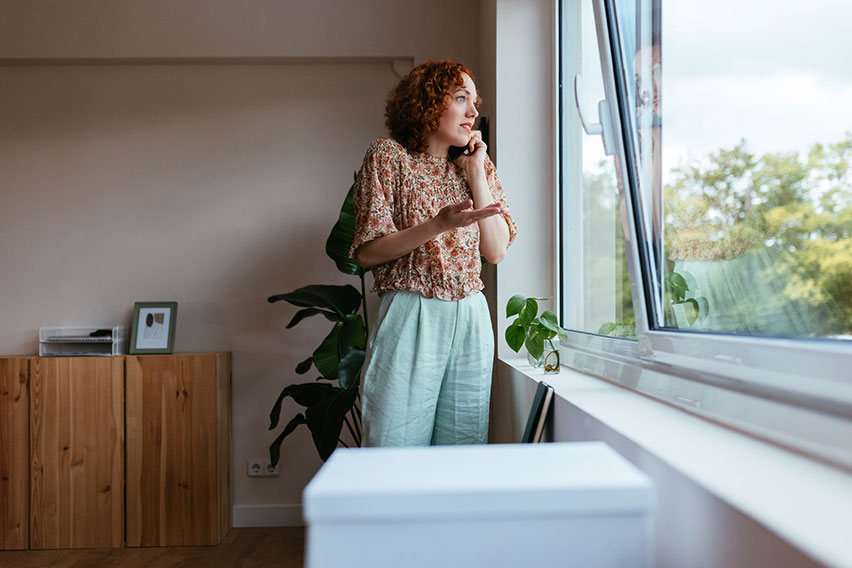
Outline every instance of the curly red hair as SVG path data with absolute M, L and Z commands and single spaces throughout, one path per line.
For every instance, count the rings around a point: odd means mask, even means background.
M 417 66 L 390 92 L 385 109 L 386 125 L 391 137 L 410 151 L 425 152 L 428 135 L 438 130 L 440 117 L 449 104 L 451 91 L 464 85 L 463 74 L 467 74 L 474 81 L 474 76 L 468 68 L 459 62 L 442 60 L 431 60 Z M 477 97 L 476 105 L 482 100 Z

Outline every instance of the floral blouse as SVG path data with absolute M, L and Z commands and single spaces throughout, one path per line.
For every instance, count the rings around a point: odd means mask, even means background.
M 357 177 L 354 194 L 354 206 L 356 217 L 355 237 L 350 252 L 351 257 L 359 246 L 379 237 L 411 227 L 431 219 L 444 207 L 473 197 L 462 169 L 447 159 L 416 152 L 409 152 L 395 140 L 379 139 L 371 144 Z M 404 290 L 418 292 L 428 299 L 434 297 L 444 300 L 459 300 L 479 292 L 484 287 L 481 280 L 480 235 L 478 222 L 468 226 L 448 230 L 399 258 L 373 267 L 374 291 L 381 295 L 388 290 Z M 495 200 L 508 212 L 508 205 L 495 166 L 486 155 L 485 166 L 487 183 Z M 503 213 L 512 243 L 518 229 L 509 214 Z

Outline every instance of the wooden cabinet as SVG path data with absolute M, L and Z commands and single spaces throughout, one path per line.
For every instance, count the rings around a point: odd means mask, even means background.
M 32 358 L 30 366 L 30 549 L 72 548 L 102 548 L 123 546 L 124 498 L 124 417 L 123 400 L 124 360 L 120 357 L 65 357 L 61 358 Z
M 145 356 L 79 357 L 0 357 L 0 550 L 26 549 L 143 546 L 218 544 L 231 527 L 230 472 L 231 457 L 230 354 L 224 353 Z
M 230 356 L 226 353 L 215 354 L 127 357 L 126 381 L 127 395 L 127 546 L 207 545 L 219 543 L 231 526 L 230 487 Z
M 29 358 L 8 358 L 0 360 L 0 550 L 16 550 L 27 549 L 29 540 L 28 509 L 29 480 L 28 471 L 28 455 L 29 445 L 28 434 L 29 400 L 28 396 Z

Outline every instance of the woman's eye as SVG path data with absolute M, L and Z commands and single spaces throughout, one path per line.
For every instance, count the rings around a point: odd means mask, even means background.
M 459 102 L 465 102 L 466 98 L 464 95 L 460 95 L 456 97 L 456 100 Z

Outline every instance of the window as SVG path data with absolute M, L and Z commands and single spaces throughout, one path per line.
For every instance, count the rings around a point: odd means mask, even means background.
M 783 0 L 769 7 L 763 2 L 627 0 L 564 0 L 560 1 L 561 311 L 563 325 L 573 331 L 564 359 L 575 366 L 702 413 L 745 427 L 843 464 L 852 465 L 852 257 L 852 104 L 852 75 L 843 64 L 844 53 L 852 53 L 852 36 L 844 31 L 852 19 L 852 5 L 843 0 L 824 0 L 815 5 Z

